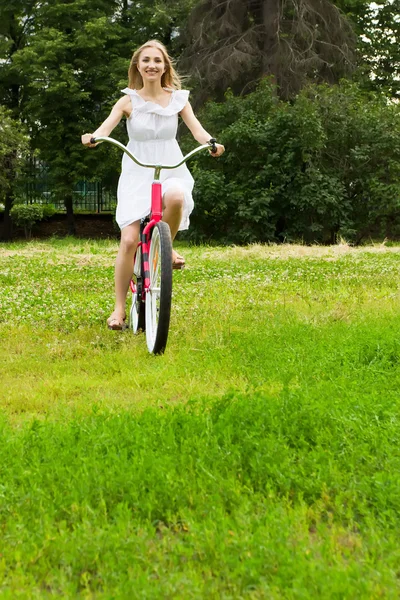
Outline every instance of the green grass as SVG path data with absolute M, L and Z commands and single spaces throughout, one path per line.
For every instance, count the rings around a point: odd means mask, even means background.
M 400 352 L 400 247 L 377 246 L 353 249 L 344 245 L 328 248 L 298 246 L 231 248 L 180 248 L 189 265 L 183 273 L 174 273 L 174 311 L 167 351 L 163 357 L 148 356 L 143 336 L 108 331 L 103 324 L 112 307 L 115 242 L 87 242 L 68 239 L 0 246 L 1 423 L 0 428 L 0 598 L 272 598 L 398 598 L 400 594 L 400 430 L 399 426 Z

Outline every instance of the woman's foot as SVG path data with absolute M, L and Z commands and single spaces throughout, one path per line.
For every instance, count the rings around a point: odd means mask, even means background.
M 173 269 L 183 269 L 185 266 L 185 259 L 174 250 L 172 250 L 172 263 Z
M 116 312 L 118 311 L 113 311 L 113 312 L 107 320 L 107 324 L 109 329 L 114 330 L 122 330 L 126 328 L 127 327 L 126 322 L 126 315 L 121 315 L 123 314 Z

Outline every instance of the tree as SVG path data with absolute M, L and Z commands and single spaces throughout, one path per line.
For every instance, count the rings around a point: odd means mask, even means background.
M 364 88 L 372 90 L 377 89 L 383 91 L 390 97 L 400 97 L 400 0 L 379 0 L 373 3 L 366 0 L 335 0 L 335 4 L 342 10 L 351 23 L 357 36 L 358 73 L 356 77 Z
M 68 219 L 70 233 L 74 232 L 73 213 L 73 192 L 76 182 L 83 178 L 101 178 L 115 182 L 121 155 L 114 149 L 107 150 L 107 160 L 101 160 L 104 155 L 103 148 L 91 153 L 80 145 L 81 132 L 94 130 L 107 115 L 112 105 L 120 95 L 120 89 L 126 86 L 128 65 L 134 49 L 149 38 L 156 37 L 172 46 L 178 38 L 179 24 L 194 0 L 173 0 L 168 5 L 162 0 L 143 0 L 139 2 L 124 0 L 45 0 L 39 3 L 32 0 L 13 0 L 0 10 L 1 25 L 0 32 L 0 80 L 0 98 L 13 109 L 15 115 L 28 124 L 31 137 L 32 150 L 39 150 L 40 158 L 46 162 L 57 194 L 64 198 Z M 123 132 L 123 124 L 118 131 Z
M 223 103 L 212 102 L 205 106 L 201 118 L 208 130 L 218 132 L 218 138 L 230 149 L 216 162 L 204 156 L 193 161 L 191 168 L 197 183 L 194 190 L 195 206 L 188 237 L 196 241 L 216 240 L 226 243 L 243 243 L 301 239 L 306 242 L 333 243 L 340 234 L 350 241 L 358 242 L 368 235 L 392 235 L 399 232 L 400 184 L 400 111 L 396 102 L 389 103 L 383 94 L 367 93 L 357 85 L 345 81 L 333 86 L 325 84 L 307 86 L 290 102 L 277 100 L 272 82 L 265 78 L 254 92 L 244 96 L 235 96 L 229 91 Z
M 369 88 L 382 89 L 390 96 L 400 99 L 400 0 L 384 0 L 381 4 L 369 6 L 368 20 L 366 20 L 362 42 L 363 54 L 365 58 L 365 70 L 369 77 Z
M 23 154 L 26 148 L 27 142 L 27 138 L 20 123 L 12 119 L 12 112 L 0 104 L 0 201 L 4 202 L 5 208 L 3 223 L 3 229 L 1 237 L 4 239 L 9 239 L 11 230 L 10 211 L 14 200 L 15 180 L 18 170 L 22 163 Z
M 349 22 L 330 0 L 204 0 L 192 10 L 188 30 L 189 34 L 188 47 L 182 58 L 182 66 L 195 71 L 202 84 L 203 96 L 213 91 L 220 99 L 226 87 L 231 87 L 239 94 L 253 89 L 261 77 L 271 75 L 277 85 L 281 97 L 286 98 L 293 96 L 309 81 L 334 83 L 351 71 L 354 64 L 355 36 Z
M 12 68 L 24 76 L 24 100 L 20 115 L 29 124 L 33 148 L 39 149 L 41 158 L 49 165 L 56 193 L 64 198 L 70 233 L 74 233 L 73 210 L 73 190 L 76 183 L 87 173 L 89 165 L 94 163 L 94 157 L 86 156 L 80 142 L 80 135 L 91 120 L 93 112 L 102 115 L 104 101 L 112 100 L 112 83 L 120 80 L 127 65 L 114 51 L 119 31 L 118 27 L 111 19 L 116 3 L 99 0 L 90 0 L 86 3 L 49 0 L 35 6 L 32 18 L 33 26 L 27 45 L 13 54 Z
M 13 57 L 15 53 L 24 48 L 26 44 L 32 29 L 34 11 L 36 4 L 35 0 L 10 0 L 9 2 L 0 3 L 0 71 L 1 75 L 0 80 L 0 104 L 10 108 L 15 118 L 18 118 L 22 100 L 21 92 L 24 81 L 24 75 L 13 68 Z
M 35 0 L 12 0 L 9 2 L 0 4 L 0 104 L 12 111 L 8 114 L 15 119 L 12 128 L 17 135 L 21 128 L 21 111 L 23 103 L 24 74 L 14 69 L 13 62 L 14 55 L 24 47 L 31 31 L 33 10 L 35 6 Z M 9 239 L 11 235 L 11 225 L 10 212 L 12 205 L 14 184 L 17 174 L 13 170 L 18 164 L 16 150 L 8 155 L 6 172 L 9 183 L 5 200 L 5 209 L 2 232 L 3 239 Z
M 179 54 L 182 48 L 183 39 L 181 34 L 185 31 L 188 17 L 192 8 L 197 4 L 199 0 L 147 0 L 133 1 L 123 0 L 118 11 L 118 20 L 125 33 L 124 42 L 125 47 L 132 49 L 150 39 L 157 39 L 166 45 L 173 55 Z

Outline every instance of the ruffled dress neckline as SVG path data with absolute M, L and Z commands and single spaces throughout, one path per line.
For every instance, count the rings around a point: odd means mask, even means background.
M 176 90 L 169 88 L 163 88 L 171 92 L 171 96 L 169 104 L 164 107 L 159 104 L 158 103 L 146 100 L 135 90 L 128 87 L 121 90 L 124 93 L 130 96 L 132 104 L 133 110 L 132 112 L 149 113 L 157 114 L 163 116 L 170 116 L 179 112 L 183 109 L 188 100 L 189 92 L 186 90 Z
M 171 103 L 172 102 L 175 90 L 168 88 L 163 88 L 164 90 L 169 92 L 170 94 L 169 102 L 166 106 L 162 106 L 162 105 L 156 102 L 154 102 L 150 100 L 145 100 L 138 92 L 138 90 L 134 89 L 132 90 L 136 96 L 140 98 L 144 103 L 148 103 L 164 109 L 167 109 Z

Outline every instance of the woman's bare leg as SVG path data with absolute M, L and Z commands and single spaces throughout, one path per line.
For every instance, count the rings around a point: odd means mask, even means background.
M 121 237 L 120 244 L 115 264 L 115 307 L 113 312 L 107 321 L 110 326 L 114 323 L 122 325 L 126 317 L 126 297 L 133 271 L 134 259 L 135 254 L 139 239 L 140 225 L 140 221 L 136 221 L 121 230 Z
M 172 240 L 174 240 L 179 228 L 182 219 L 184 200 L 184 193 L 178 189 L 172 189 L 165 193 L 163 199 L 164 208 L 163 209 L 163 221 L 169 224 Z M 175 264 L 184 265 L 184 259 L 173 249 L 173 261 Z

